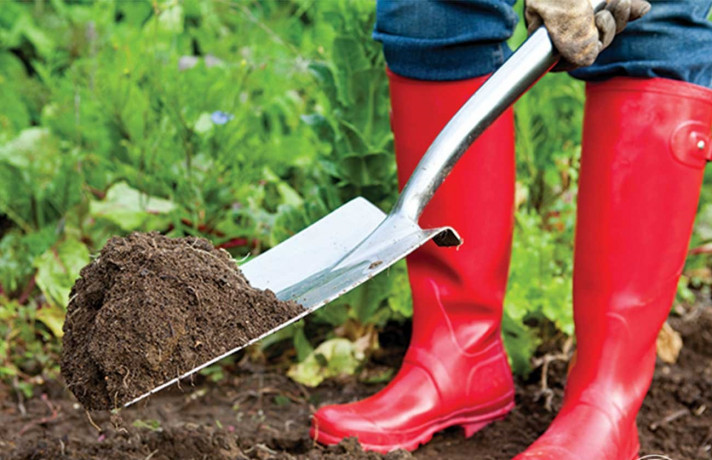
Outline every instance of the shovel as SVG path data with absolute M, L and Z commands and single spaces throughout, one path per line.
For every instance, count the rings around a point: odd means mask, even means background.
M 419 217 L 438 188 L 470 145 L 511 105 L 559 60 L 545 27 L 534 32 L 460 109 L 439 134 L 426 152 L 402 191 L 393 209 L 388 215 L 362 197 L 355 198 L 300 232 L 243 265 L 239 268 L 253 287 L 272 290 L 280 300 L 297 302 L 305 308 L 303 312 L 266 333 L 161 385 L 125 404 L 130 405 L 293 323 L 372 278 L 432 239 L 438 246 L 458 246 L 463 242 L 454 228 L 446 227 L 423 229 L 418 224 Z M 591 0 L 595 11 L 605 6 L 605 0 Z

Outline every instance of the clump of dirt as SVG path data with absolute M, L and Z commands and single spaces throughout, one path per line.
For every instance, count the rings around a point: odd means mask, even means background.
M 251 287 L 227 251 L 215 249 L 209 241 L 195 237 L 169 238 L 154 232 L 149 234 L 135 233 L 125 238 L 112 238 L 102 250 L 98 258 L 81 270 L 80 277 L 72 289 L 64 327 L 63 349 L 61 368 L 68 387 L 86 408 L 92 410 L 114 408 L 207 361 L 244 344 L 304 311 L 297 303 L 279 301 L 271 291 L 262 291 Z

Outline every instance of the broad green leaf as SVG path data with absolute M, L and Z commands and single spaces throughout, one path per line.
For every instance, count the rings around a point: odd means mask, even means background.
M 355 72 L 369 68 L 370 64 L 365 54 L 363 42 L 353 37 L 339 37 L 334 40 L 334 65 L 339 71 L 336 78 L 338 95 L 341 103 L 347 106 L 351 106 L 356 102 L 354 96 L 353 81 L 351 77 Z
M 335 101 L 337 96 L 336 82 L 335 81 L 334 72 L 328 64 L 323 62 L 315 62 L 317 61 L 309 63 L 309 71 L 313 74 L 320 84 L 320 88 L 327 96 L 328 100 Z
M 397 263 L 389 269 L 389 274 L 394 277 L 390 293 L 388 297 L 388 305 L 393 311 L 407 318 L 412 317 L 413 309 L 411 293 L 405 260 Z
M 35 259 L 34 265 L 37 269 L 36 280 L 38 286 L 51 305 L 66 308 L 68 303 L 70 290 L 79 275 L 80 270 L 89 263 L 90 257 L 89 251 L 83 243 L 73 238 L 67 238 Z
M 365 283 L 354 289 L 345 295 L 337 302 L 349 305 L 360 323 L 366 324 L 375 320 L 374 315 L 377 311 L 386 301 L 391 293 L 391 288 L 394 278 L 388 270 L 386 270 Z
M 21 15 L 17 21 L 13 25 L 13 27 L 8 36 L 9 40 L 8 47 L 20 47 L 24 39 L 31 44 L 40 56 L 48 58 L 54 48 L 54 42 L 43 29 L 34 24 L 30 15 Z
M 355 343 L 343 338 L 335 338 L 326 341 L 321 344 L 300 363 L 292 365 L 288 372 L 289 377 L 298 382 L 310 387 L 315 387 L 327 378 L 352 375 L 366 357 Z
M 176 2 L 161 11 L 158 16 L 158 20 L 159 28 L 165 31 L 175 33 L 179 33 L 183 32 L 183 7 Z
M 297 191 L 293 188 L 287 183 L 283 181 L 279 181 L 276 185 L 281 198 L 282 204 L 293 207 L 299 207 L 303 205 L 304 201 Z
M 311 315 L 314 320 L 326 323 L 336 327 L 344 323 L 349 317 L 349 310 L 347 304 L 341 303 L 338 300 L 331 303 L 322 308 L 318 309 Z
M 163 199 L 146 195 L 131 187 L 126 182 L 118 182 L 108 190 L 104 199 L 100 201 L 92 200 L 90 204 L 90 214 L 95 217 L 109 220 L 125 231 L 144 230 L 156 229 L 157 224 L 161 224 L 165 221 L 158 216 L 169 213 L 177 207 L 173 202 Z
M 65 317 L 65 310 L 61 307 L 54 304 L 49 304 L 38 308 L 36 315 L 36 319 L 44 324 L 52 333 L 55 337 L 60 338 L 63 336 L 63 325 Z
M 294 346 L 297 352 L 297 360 L 301 362 L 305 360 L 310 355 L 313 353 L 314 349 L 306 337 L 303 326 L 295 329 L 293 340 Z
M 22 170 L 28 169 L 32 162 L 41 159 L 42 147 L 50 135 L 49 130 L 45 128 L 32 127 L 24 130 L 13 140 L 4 145 L 0 146 L 0 160 L 1 160 Z
M 132 0 L 134 1 L 117 2 L 115 6 L 124 16 L 126 21 L 136 27 L 140 26 L 149 18 L 153 11 L 150 1 L 144 0 Z
M 203 112 L 198 118 L 194 125 L 194 131 L 200 134 L 205 134 L 213 130 L 215 125 L 211 118 L 211 114 L 207 112 Z

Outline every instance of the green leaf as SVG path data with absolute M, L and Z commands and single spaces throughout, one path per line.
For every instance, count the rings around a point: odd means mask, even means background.
M 150 1 L 142 0 L 134 0 L 132 1 L 115 3 L 115 7 L 123 14 L 125 21 L 135 26 L 140 26 L 151 16 L 153 9 Z
M 36 280 L 38 286 L 51 305 L 66 308 L 69 298 L 70 291 L 82 268 L 89 263 L 90 257 L 89 251 L 83 243 L 73 238 L 67 238 L 35 259 L 34 265 L 37 269 Z
M 325 341 L 321 344 L 301 362 L 291 366 L 288 372 L 288 376 L 298 382 L 310 387 L 315 387 L 325 379 L 335 377 L 352 375 L 365 358 L 364 354 L 355 343 L 343 338 L 336 338 Z
M 29 168 L 33 161 L 43 159 L 40 153 L 50 134 L 49 129 L 33 127 L 24 130 L 12 141 L 0 147 L 0 159 L 8 164 L 16 167 L 22 170 Z
M 354 97 L 355 89 L 353 88 L 354 82 L 351 77 L 356 71 L 363 70 L 370 68 L 370 63 L 364 52 L 364 44 L 359 40 L 352 37 L 339 37 L 334 40 L 334 65 L 339 71 L 336 78 L 337 84 L 337 90 L 340 102 L 346 106 L 353 106 L 356 101 Z
M 504 344 L 514 373 L 518 375 L 522 375 L 527 376 L 531 369 L 531 358 L 535 351 L 538 344 L 538 340 L 532 331 L 524 326 L 518 321 L 511 318 L 505 313 L 502 320 L 502 331 Z
M 307 357 L 313 353 L 314 349 L 306 337 L 304 331 L 303 327 L 297 327 L 294 334 L 293 339 L 294 346 L 297 352 L 297 358 L 299 362 L 304 361 Z
M 207 112 L 203 112 L 196 121 L 194 125 L 194 132 L 201 134 L 205 134 L 213 130 L 215 125 L 211 118 L 211 114 Z
M 342 297 L 342 300 L 338 303 L 344 303 L 350 305 L 360 323 L 367 324 L 374 321 L 374 316 L 378 309 L 384 304 L 390 295 L 393 278 L 390 273 L 386 270 Z
M 329 304 L 324 307 L 317 310 L 312 314 L 312 318 L 317 321 L 329 324 L 335 327 L 344 323 L 349 318 L 349 312 L 348 305 L 337 301 Z
M 309 64 L 309 70 L 315 77 L 319 83 L 321 90 L 325 92 L 329 100 L 335 101 L 337 96 L 336 81 L 335 82 L 334 72 L 329 66 L 329 65 L 323 62 L 316 62 L 316 61 Z
M 46 58 L 49 57 L 54 47 L 53 41 L 43 29 L 35 25 L 30 15 L 21 15 L 19 19 L 15 22 L 9 35 L 10 47 L 20 47 L 24 39 L 33 46 L 39 55 Z
M 176 3 L 161 11 L 158 16 L 158 20 L 159 28 L 165 31 L 173 33 L 179 33 L 183 32 L 183 10 L 182 6 Z
M 393 311 L 407 318 L 411 317 L 413 312 L 412 299 L 405 260 L 395 264 L 390 270 L 390 275 L 394 277 L 391 290 L 388 299 L 388 305 Z
M 109 189 L 104 200 L 100 201 L 93 200 L 90 204 L 90 214 L 95 217 L 109 220 L 125 231 L 144 230 L 150 230 L 158 228 L 164 224 L 165 219 L 161 219 L 159 215 L 169 213 L 177 207 L 173 202 L 163 199 L 147 195 L 131 187 L 126 182 L 118 182 Z
M 63 325 L 65 317 L 65 312 L 63 308 L 57 305 L 49 304 L 50 305 L 43 306 L 38 309 L 36 315 L 36 319 L 44 324 L 52 333 L 55 337 L 60 338 L 63 336 Z
M 145 420 L 137 419 L 132 424 L 133 427 L 141 429 L 147 429 L 153 431 L 161 431 L 161 425 L 160 421 L 153 419 L 149 419 Z

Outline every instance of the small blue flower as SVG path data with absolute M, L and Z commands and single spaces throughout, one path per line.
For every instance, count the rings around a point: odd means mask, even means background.
M 216 111 L 211 114 L 211 118 L 212 122 L 218 125 L 223 125 L 227 123 L 229 121 L 234 118 L 234 115 L 221 111 Z

